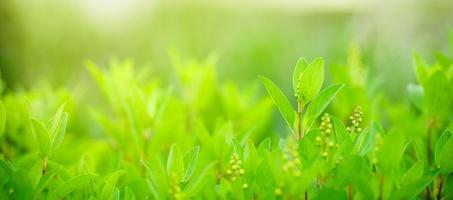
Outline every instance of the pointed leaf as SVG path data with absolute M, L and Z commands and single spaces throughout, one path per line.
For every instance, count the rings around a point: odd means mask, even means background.
M 184 168 L 182 155 L 180 150 L 178 146 L 175 144 L 174 143 L 171 147 L 168 157 L 167 162 L 166 171 L 167 169 L 167 174 L 168 176 L 172 176 L 175 175 L 178 179 L 182 177 L 183 172 Z
M 101 193 L 101 200 L 110 200 L 114 195 L 114 190 L 119 178 L 125 172 L 122 170 L 120 170 L 115 172 L 111 175 L 109 177 L 106 181 Z
M 290 128 L 292 129 L 294 123 L 295 115 L 295 111 L 293 107 L 291 105 L 288 99 L 282 91 L 270 80 L 262 76 L 259 77 L 262 81 L 267 91 L 271 97 L 285 120 Z
M 302 73 L 306 68 L 308 65 L 308 63 L 306 59 L 304 58 L 299 58 L 299 59 L 296 64 L 295 68 L 293 72 L 292 82 L 293 84 L 293 89 L 296 96 L 297 96 L 299 84 L 299 78 Z
M 316 96 L 322 87 L 324 80 L 324 60 L 321 58 L 317 58 L 305 68 L 305 70 L 299 75 L 298 86 L 298 91 L 297 95 L 298 99 L 302 100 L 305 104 L 312 100 L 312 98 Z
M 49 133 L 46 127 L 40 122 L 36 120 L 32 119 L 32 123 L 34 132 L 34 134 L 38 143 L 41 155 L 45 157 L 46 157 L 50 156 L 51 150 L 51 142 Z
M 198 161 L 198 157 L 200 149 L 200 146 L 196 146 L 193 148 L 185 155 L 184 160 L 185 170 L 184 175 L 182 181 L 183 182 L 185 183 L 189 181 L 189 180 L 192 176 L 196 168 Z
M 58 123 L 58 128 L 57 128 L 52 142 L 52 146 L 53 150 L 57 149 L 58 147 L 62 142 L 64 138 L 66 132 L 66 128 L 67 124 L 68 114 L 65 112 L 61 115 L 60 120 Z
M 452 135 L 450 131 L 449 130 L 445 130 L 439 138 L 436 144 L 435 151 L 435 161 L 436 165 L 440 165 L 441 153 L 444 148 L 445 145 L 451 137 Z
M 304 128 L 305 130 L 310 127 L 319 115 L 326 109 L 329 104 L 334 98 L 335 96 L 338 92 L 344 85 L 345 84 L 334 84 L 323 90 L 315 97 L 309 105 L 303 119 Z

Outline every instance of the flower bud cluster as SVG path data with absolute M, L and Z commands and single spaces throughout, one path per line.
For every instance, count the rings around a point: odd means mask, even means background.
M 284 163 L 282 169 L 284 172 L 288 172 L 292 174 L 292 175 L 296 177 L 300 177 L 301 175 L 301 164 L 300 155 L 298 151 L 298 146 L 294 139 L 289 139 L 287 144 L 283 151 L 283 157 Z
M 316 137 L 315 140 L 317 145 L 321 150 L 321 154 L 324 159 L 327 159 L 329 155 L 329 150 L 330 152 L 333 148 L 338 147 L 338 143 L 337 145 L 332 138 L 332 134 L 333 132 L 331 120 L 329 114 L 325 113 L 321 119 L 320 129 L 321 131 L 321 135 Z
M 244 175 L 245 171 L 242 167 L 242 161 L 241 161 L 236 153 L 235 153 L 231 156 L 230 165 L 228 169 L 227 168 L 226 174 L 229 176 L 230 180 L 234 182 L 235 181 L 240 177 Z M 246 185 L 245 188 L 247 187 Z
M 347 129 L 349 133 L 357 133 L 357 134 L 361 132 L 362 130 L 359 126 L 362 121 L 362 114 L 363 114 L 360 106 L 357 106 L 355 110 L 353 112 L 351 116 L 350 115 L 351 124 Z
M 171 185 L 170 187 L 172 196 L 174 200 L 178 200 L 182 199 L 181 193 L 181 189 L 180 182 L 177 180 L 176 176 L 172 176 L 171 181 Z

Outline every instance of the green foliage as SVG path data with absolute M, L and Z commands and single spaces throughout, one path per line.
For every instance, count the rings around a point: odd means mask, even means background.
M 346 66 L 329 66 L 329 70 L 324 70 L 324 59 L 318 58 L 309 63 L 301 57 L 295 67 L 291 82 L 294 95 L 292 100 L 271 79 L 260 77 L 264 88 L 254 85 L 249 88 L 242 88 L 231 82 L 218 80 L 214 66 L 216 59 L 210 58 L 204 61 L 187 61 L 173 54 L 175 67 L 174 84 L 165 82 L 144 67 L 137 67 L 130 61 L 114 61 L 105 69 L 87 61 L 87 68 L 95 81 L 78 86 L 85 91 L 73 94 L 71 88 L 56 89 L 43 86 L 20 92 L 10 91 L 0 98 L 0 199 L 279 199 L 357 199 L 415 199 L 436 196 L 442 182 L 445 186 L 439 195 L 447 198 L 452 187 L 453 160 L 452 113 L 452 67 L 447 58 L 440 55 L 432 67 L 416 55 L 414 59 L 418 83 L 412 83 L 407 88 L 407 102 L 393 103 L 382 94 L 361 59 L 359 49 L 353 45 Z M 272 100 L 292 133 L 272 121 Z M 271 98 L 259 96 L 265 89 Z

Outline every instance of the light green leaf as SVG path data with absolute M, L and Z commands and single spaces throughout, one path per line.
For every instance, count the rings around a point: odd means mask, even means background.
M 31 119 L 32 122 L 34 133 L 35 136 L 39 146 L 41 156 L 45 157 L 49 157 L 51 152 L 51 142 L 49 133 L 46 127 L 40 122 L 34 119 Z
M 144 165 L 149 178 L 147 181 L 146 181 L 150 190 L 152 195 L 153 195 L 154 199 L 160 199 L 160 195 L 156 187 L 158 186 L 157 183 L 156 179 L 152 170 L 151 167 L 150 163 L 148 161 L 142 160 L 142 164 Z
M 436 144 L 435 151 L 435 161 L 436 165 L 440 166 L 441 153 L 444 148 L 445 145 L 451 137 L 452 135 L 450 131 L 449 130 L 445 130 L 439 138 Z
M 5 130 L 6 120 L 6 109 L 2 101 L 0 99 L 0 138 L 1 138 Z
M 217 163 L 216 161 L 209 163 L 201 172 L 201 173 L 197 175 L 194 179 L 194 180 L 189 182 L 185 189 L 186 192 L 190 194 L 194 194 L 202 188 L 202 186 L 205 182 L 209 174 L 209 173 L 212 169 Z
M 447 118 L 451 114 L 450 110 L 452 101 L 452 90 L 449 82 L 444 73 L 440 71 L 436 71 L 433 75 L 431 75 L 427 83 L 427 86 L 425 92 L 425 96 L 427 109 L 430 116 L 434 117 L 438 117 Z
M 292 129 L 294 122 L 296 114 L 294 109 L 291 105 L 288 99 L 285 95 L 272 81 L 267 78 L 260 76 L 260 78 L 262 81 L 267 91 L 271 97 L 285 120 L 290 128 Z
M 305 69 L 299 76 L 297 97 L 305 104 L 306 104 L 313 99 L 312 98 L 316 96 L 322 87 L 324 80 L 324 60 L 321 58 L 317 58 L 305 68 Z
M 110 175 L 109 177 L 106 181 L 101 193 L 101 200 L 110 200 L 113 196 L 114 194 L 114 190 L 119 178 L 124 172 L 123 170 L 119 170 Z
M 410 84 L 407 86 L 407 90 L 409 97 L 409 99 L 411 102 L 418 110 L 423 111 L 424 111 L 424 100 L 423 87 L 419 86 L 421 85 Z
M 299 79 L 300 75 L 301 75 L 308 65 L 308 63 L 306 59 L 304 58 L 299 58 L 299 59 L 296 64 L 295 68 L 293 72 L 292 82 L 293 84 L 293 89 L 296 96 L 297 96 L 299 84 Z
M 402 185 L 415 181 L 419 179 L 423 176 L 424 165 L 423 161 L 417 161 L 404 175 L 401 181 L 401 183 Z
M 354 147 L 357 153 L 362 156 L 367 154 L 370 150 L 371 151 L 375 144 L 376 136 L 380 132 L 377 124 L 374 122 L 371 127 L 369 131 L 364 131 L 360 133 L 356 140 L 355 146 Z
M 53 136 L 54 138 L 57 133 L 61 123 L 61 119 L 64 112 L 64 108 L 66 104 L 67 103 L 63 103 L 58 109 L 53 119 L 51 127 L 50 132 Z
M 334 84 L 323 90 L 317 95 L 309 105 L 303 119 L 304 129 L 307 130 L 307 128 L 311 127 L 311 126 L 318 116 L 326 109 L 329 104 L 334 98 L 335 96 L 338 92 L 344 85 L 345 84 Z
M 445 144 L 440 154 L 440 159 L 439 164 L 441 172 L 443 175 L 447 175 L 453 172 L 453 137 L 450 137 L 448 141 Z
M 65 112 L 61 115 L 60 120 L 58 123 L 58 128 L 57 128 L 53 138 L 52 145 L 52 149 L 54 150 L 58 148 L 58 147 L 62 142 L 64 138 L 66 132 L 66 128 L 67 124 L 68 114 Z
M 166 171 L 167 169 L 167 174 L 168 176 L 172 176 L 175 175 L 178 180 L 182 176 L 184 168 L 183 160 L 181 152 L 179 148 L 176 144 L 173 144 L 171 147 L 168 157 L 167 162 Z
M 422 59 L 418 53 L 414 53 L 413 56 L 413 60 L 415 67 L 416 77 L 418 81 L 421 85 L 425 85 L 428 79 L 428 72 L 427 63 Z
M 258 151 L 259 156 L 264 156 L 265 154 L 265 152 L 269 152 L 271 149 L 271 139 L 272 138 L 268 137 L 262 141 L 258 146 L 257 149 L 257 153 Z
M 87 186 L 88 185 L 92 175 L 81 175 L 72 178 L 58 186 L 52 193 L 50 199 L 54 199 L 56 200 L 61 199 L 72 192 L 83 188 Z
M 136 199 L 135 196 L 134 192 L 128 187 L 126 185 L 124 192 L 125 190 L 124 196 L 124 200 L 134 200 Z
M 198 161 L 198 157 L 200 149 L 200 147 L 199 145 L 194 147 L 184 156 L 184 160 L 185 170 L 184 175 L 182 179 L 182 182 L 185 183 L 189 181 L 189 180 L 192 176 L 196 168 Z
M 342 121 L 336 117 L 332 115 L 330 115 L 331 120 L 334 130 L 335 136 L 337 143 L 342 144 L 344 140 L 351 140 L 351 138 L 349 132 L 348 132 L 346 127 Z

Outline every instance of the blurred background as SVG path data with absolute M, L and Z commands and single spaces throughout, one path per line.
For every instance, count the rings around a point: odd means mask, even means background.
M 449 30 L 453 25 L 453 0 L 396 0 L 390 1 L 368 0 L 341 0 L 307 1 L 283 0 L 278 1 L 264 0 L 232 0 L 228 1 L 206 0 L 184 0 L 176 1 L 154 0 L 75 0 L 71 1 L 51 0 L 0 0 L 0 72 L 8 90 L 30 87 L 44 79 L 55 86 L 83 81 L 88 77 L 84 62 L 88 59 L 105 67 L 111 58 L 132 59 L 137 65 L 151 67 L 155 74 L 165 80 L 173 73 L 170 52 L 176 51 L 182 56 L 201 60 L 214 54 L 218 59 L 217 68 L 220 79 L 235 80 L 239 85 L 257 81 L 257 75 L 265 75 L 277 81 L 279 85 L 290 90 L 290 79 L 294 65 L 301 55 L 309 59 L 322 56 L 329 65 L 347 63 L 348 48 L 355 45 L 360 49 L 363 63 L 374 71 L 376 76 L 385 77 L 384 87 L 391 97 L 398 98 L 405 89 L 407 83 L 413 81 L 412 54 L 414 49 L 430 61 L 434 58 L 433 52 L 442 52 L 452 55 L 449 46 Z

